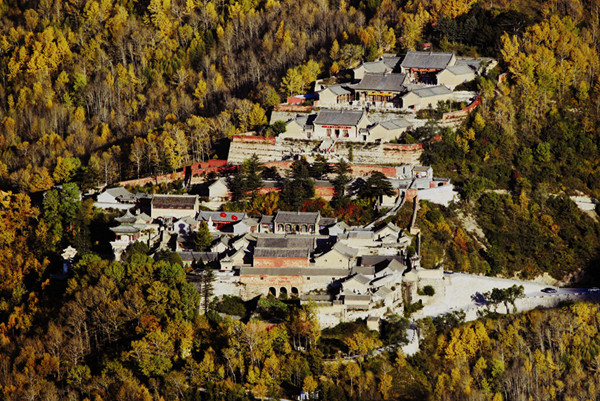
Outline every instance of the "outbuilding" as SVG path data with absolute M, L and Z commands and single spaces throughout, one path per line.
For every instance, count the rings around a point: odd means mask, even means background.
M 425 108 L 432 108 L 436 106 L 438 102 L 445 101 L 453 99 L 453 92 L 447 87 L 443 85 L 439 85 L 437 86 L 413 89 L 413 90 L 402 96 L 402 108 L 409 110 L 419 110 Z
M 368 119 L 364 110 L 357 111 L 355 110 L 321 110 L 313 123 L 314 127 L 313 138 L 324 138 L 329 137 L 333 139 L 344 140 L 366 140 L 359 133 L 361 129 L 367 128 L 371 124 Z

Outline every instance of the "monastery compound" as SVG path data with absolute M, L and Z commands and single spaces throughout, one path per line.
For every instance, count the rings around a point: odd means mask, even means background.
M 494 61 L 490 60 L 460 60 L 450 53 L 427 53 L 409 52 L 403 57 L 384 57 L 354 69 L 354 81 L 324 86 L 318 84 L 316 94 L 294 96 L 274 111 L 271 120 L 285 122 L 286 131 L 275 137 L 265 137 L 250 133 L 232 137 L 228 159 L 198 163 L 167 177 L 152 177 L 120 183 L 124 186 L 181 179 L 188 185 L 200 182 L 205 184 L 208 196 L 132 193 L 122 187 L 109 188 L 97 196 L 96 207 L 125 211 L 112 228 L 116 238 L 111 243 L 115 259 L 119 260 L 126 249 L 136 241 L 146 242 L 152 250 L 167 249 L 177 252 L 186 266 L 193 267 L 187 278 L 201 286 L 203 271 L 198 265 L 211 267 L 215 273 L 214 296 L 238 296 L 245 300 L 269 296 L 292 298 L 316 304 L 321 325 L 329 326 L 363 317 L 373 329 L 387 313 L 402 313 L 406 305 L 420 303 L 428 313 L 441 313 L 440 300 L 446 305 L 460 298 L 451 283 L 462 281 L 439 269 L 423 269 L 420 264 L 420 232 L 415 223 L 420 200 L 447 205 L 459 199 L 449 179 L 435 177 L 431 167 L 418 165 L 425 144 L 397 144 L 406 133 L 425 124 L 414 116 L 419 109 L 433 107 L 439 103 L 466 98 L 453 90 L 458 86 L 472 80 Z M 244 213 L 220 211 L 220 206 L 231 199 L 227 178 L 243 161 L 255 155 L 263 167 L 275 168 L 283 177 L 294 161 L 302 157 L 311 163 L 319 154 L 332 164 L 342 159 L 351 160 L 351 181 L 347 187 L 350 197 L 354 183 L 367 178 L 375 171 L 383 174 L 391 184 L 395 194 L 378 198 L 375 207 L 389 211 L 381 218 L 364 226 L 351 226 L 317 212 L 281 211 L 254 219 Z M 407 200 L 413 202 L 412 221 L 406 230 L 384 220 L 401 209 Z M 193 239 L 201 224 L 206 224 L 213 238 L 209 252 L 194 252 Z M 479 104 L 473 95 L 464 109 L 444 115 L 440 124 L 462 119 Z M 336 193 L 330 180 L 315 180 L 315 195 L 329 201 Z M 258 193 L 280 190 L 277 181 L 264 181 Z M 495 287 L 509 287 L 512 281 L 494 281 Z M 311 107 L 300 106 L 309 98 L 313 100 Z M 210 173 L 218 177 L 209 182 L 204 178 Z M 540 290 L 532 283 L 531 291 Z M 440 136 L 427 141 L 441 141 Z M 484 289 L 487 281 L 477 285 Z

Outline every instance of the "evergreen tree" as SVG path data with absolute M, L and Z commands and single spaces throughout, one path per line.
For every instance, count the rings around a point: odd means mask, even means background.
M 345 192 L 346 186 L 351 180 L 348 174 L 351 172 L 351 168 L 349 164 L 342 158 L 334 167 L 334 172 L 336 173 L 336 177 L 332 181 L 334 186 L 335 192 L 332 202 L 335 205 L 339 205 L 345 197 Z
M 247 159 L 242 163 L 241 170 L 243 174 L 245 191 L 251 193 L 253 199 L 256 195 L 258 190 L 263 184 L 260 173 L 260 168 L 258 156 L 254 153 L 251 158 Z
M 368 178 L 358 191 L 358 197 L 362 199 L 372 199 L 377 198 L 384 195 L 391 196 L 395 194 L 395 191 L 390 182 L 384 174 L 375 170 Z
M 232 196 L 233 200 L 238 201 L 244 200 L 250 192 L 252 200 L 254 199 L 263 183 L 261 176 L 261 169 L 259 163 L 259 159 L 255 153 L 251 158 L 246 159 L 235 174 L 228 180 L 228 186 Z
M 194 234 L 193 240 L 194 242 L 194 249 L 200 252 L 204 252 L 209 250 L 213 239 L 206 222 L 202 221 L 199 226 L 198 230 Z
M 310 167 L 307 161 L 303 158 L 294 162 L 291 167 L 290 176 L 282 181 L 281 199 L 290 207 L 294 209 L 299 209 L 305 201 L 313 197 L 314 197 L 314 181 L 310 176 L 309 169 Z
M 325 157 L 321 155 L 317 155 L 316 159 L 310 168 L 310 176 L 316 179 L 320 179 L 324 175 L 330 172 L 329 163 Z
M 210 308 L 210 301 L 212 300 L 214 292 L 214 288 L 213 284 L 215 277 L 213 272 L 211 268 L 205 265 L 202 273 L 201 288 L 201 302 L 204 310 L 204 314 L 207 314 Z

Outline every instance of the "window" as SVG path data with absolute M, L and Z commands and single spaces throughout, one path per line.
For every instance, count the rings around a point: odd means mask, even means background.
M 343 135 L 344 137 L 348 137 L 349 135 L 349 131 L 348 129 L 344 129 L 343 131 Z
M 327 136 L 331 136 L 331 130 L 329 127 L 326 131 Z

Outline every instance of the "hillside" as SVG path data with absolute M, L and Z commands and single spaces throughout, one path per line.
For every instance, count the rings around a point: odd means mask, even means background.
M 156 400 L 293 398 L 303 391 L 322 400 L 366 399 L 451 400 L 598 399 L 600 391 L 599 305 L 590 302 L 502 317 L 491 314 L 475 322 L 463 323 L 459 313 L 416 322 L 422 335 L 420 352 L 409 358 L 394 351 L 370 355 L 382 345 L 403 343 L 408 320 L 389 314 L 379 334 L 360 321 L 321 331 L 311 306 L 277 299 L 245 303 L 231 298 L 200 311 L 201 294 L 188 282 L 178 254 L 164 251 L 152 259 L 145 244 L 135 243 L 118 263 L 107 259 L 112 214 L 94 209 L 92 199 L 81 201 L 79 191 L 138 177 L 171 173 L 192 163 L 222 155 L 233 135 L 254 130 L 270 137 L 282 127 L 266 123 L 273 106 L 292 94 L 307 93 L 316 78 L 349 79 L 349 69 L 384 54 L 427 48 L 469 56 L 488 56 L 499 60 L 499 66 L 469 85 L 480 94 L 481 104 L 456 130 L 427 123 L 423 137 L 442 136 L 442 141 L 428 144 L 420 161 L 461 188 L 461 202 L 447 208 L 423 202 L 417 217 L 423 266 L 528 279 L 542 276 L 590 287 L 600 284 L 600 222 L 579 210 L 569 196 L 584 194 L 600 200 L 600 1 L 354 0 L 201 0 L 0 0 L 0 371 L 0 398 L 6 400 Z M 328 163 L 297 161 L 280 194 L 254 194 L 258 189 L 237 181 L 237 199 L 225 208 L 270 214 L 279 209 L 319 211 L 354 224 L 367 224 L 380 215 L 373 208 L 376 196 L 369 192 L 356 201 L 337 196 L 332 204 L 315 198 L 312 176 L 323 176 Z M 69 245 L 79 250 L 70 271 L 64 275 L 61 253 Z M 240 181 L 259 182 L 257 161 L 243 166 Z M 411 202 L 390 219 L 403 228 L 410 224 Z M 350 180 L 339 167 L 335 184 L 338 193 Z M 147 186 L 145 191 L 182 190 L 175 185 Z

